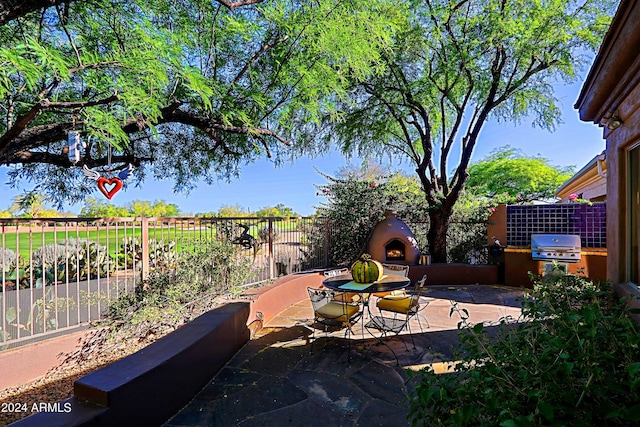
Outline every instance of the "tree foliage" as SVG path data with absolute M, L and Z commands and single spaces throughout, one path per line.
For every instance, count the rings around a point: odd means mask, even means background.
M 231 218 L 254 217 L 287 217 L 298 216 L 293 210 L 292 208 L 288 207 L 281 203 L 279 203 L 274 206 L 267 206 L 262 208 L 255 212 L 250 212 L 248 208 L 246 209 L 237 204 L 235 205 L 224 205 L 220 207 L 218 211 L 214 212 L 197 214 L 197 216 L 206 216 Z
M 490 155 L 476 163 L 471 164 L 469 168 L 469 180 L 467 184 L 468 190 L 477 195 L 494 199 L 499 198 L 502 203 L 527 203 L 535 201 L 548 201 L 556 199 L 555 192 L 573 173 L 573 167 L 557 167 L 550 165 L 549 160 L 539 156 L 531 157 L 525 155 L 523 151 L 508 146 L 495 149 Z
M 255 212 L 255 216 L 260 217 L 291 217 L 298 216 L 293 210 L 293 209 L 281 203 L 271 206 L 264 207 Z
M 328 182 L 319 186 L 317 195 L 327 198 L 317 209 L 317 215 L 327 219 L 331 237 L 330 261 L 332 265 L 347 264 L 359 257 L 366 249 L 366 245 L 375 226 L 384 219 L 386 210 L 392 210 L 406 223 L 415 236 L 423 253 L 428 251 L 427 231 L 429 227 L 429 208 L 417 178 L 398 171 L 391 172 L 380 165 L 365 162 L 359 167 L 351 166 L 340 169 L 335 177 L 321 174 Z M 446 262 L 473 263 L 486 263 L 486 252 L 483 247 L 487 242 L 486 229 L 490 206 L 494 205 L 494 201 L 487 198 L 480 198 L 465 190 L 454 208 L 447 236 L 449 242 Z M 322 232 L 319 240 L 324 239 L 324 230 Z
M 558 101 L 553 94 L 552 85 L 560 81 L 572 81 L 602 39 L 612 15 L 614 2 L 590 0 L 576 1 L 554 0 L 429 0 L 422 2 L 406 2 L 410 23 L 395 35 L 392 48 L 383 53 L 384 68 L 361 83 L 355 82 L 349 102 L 341 104 L 340 120 L 327 138 L 342 143 L 345 151 L 368 155 L 391 155 L 407 159 L 414 165 L 430 209 L 429 242 L 435 261 L 444 261 L 446 256 L 446 233 L 454 207 L 468 179 L 468 168 L 482 129 L 489 119 L 517 122 L 532 117 L 535 125 L 552 129 L 559 119 Z M 453 154 L 458 161 L 451 170 L 450 161 Z
M 180 211 L 177 205 L 172 203 L 167 203 L 162 200 L 157 200 L 152 203 L 148 201 L 135 200 L 123 206 L 117 206 L 111 203 L 97 200 L 93 198 L 89 197 L 85 202 L 79 216 L 82 217 L 113 218 L 124 217 L 175 217 L 179 215 Z
M 16 196 L 9 207 L 8 212 L 11 214 L 7 217 L 39 218 L 55 218 L 63 216 L 61 213 L 51 207 L 49 201 L 42 195 L 31 192 L 27 192 L 23 194 Z
M 446 236 L 453 211 L 467 181 L 471 158 L 486 120 L 520 121 L 532 116 L 536 125 L 552 129 L 560 114 L 551 86 L 558 81 L 571 81 L 603 37 L 613 10 L 614 0 L 437 0 L 393 2 L 389 0 L 321 0 L 314 2 L 267 1 L 135 0 L 120 2 L 97 0 L 90 2 L 68 2 L 2 21 L 0 28 L 0 164 L 14 165 L 9 177 L 14 181 L 29 177 L 53 199 L 78 201 L 95 189 L 79 171 L 84 165 L 108 174 L 132 164 L 137 168 L 133 184 L 150 177 L 174 179 L 174 190 L 189 190 L 198 180 L 211 181 L 237 176 L 240 166 L 265 155 L 279 162 L 303 151 L 317 153 L 338 142 L 347 154 L 402 156 L 414 165 L 430 211 L 429 245 L 435 261 L 446 260 Z M 65 151 L 68 132 L 79 132 L 87 145 L 77 168 L 72 166 Z M 457 149 L 459 161 L 450 174 L 450 159 Z
M 366 1 L 359 0 L 306 2 L 270 1 L 132 0 L 124 2 L 98 0 L 90 2 L 65 2 L 0 22 L 0 109 L 0 164 L 15 165 L 9 172 L 12 181 L 28 178 L 43 185 L 43 191 L 58 201 L 82 199 L 95 190 L 79 170 L 84 165 L 108 175 L 132 163 L 136 168 L 134 183 L 149 176 L 173 178 L 175 190 L 188 190 L 199 180 L 209 182 L 236 176 L 241 165 L 266 155 L 277 162 L 289 157 L 293 145 L 305 146 L 313 134 L 304 127 L 293 127 L 293 116 L 311 124 L 347 94 L 344 74 L 362 77 L 372 74 L 400 16 L 386 0 Z M 68 132 L 79 132 L 85 144 L 80 162 L 73 167 L 66 154 Z

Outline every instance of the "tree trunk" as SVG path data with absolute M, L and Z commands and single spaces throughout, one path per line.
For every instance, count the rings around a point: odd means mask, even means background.
M 430 210 L 429 215 L 430 222 L 428 234 L 427 235 L 432 262 L 437 263 L 447 263 L 447 233 L 452 210 L 440 205 L 439 208 Z

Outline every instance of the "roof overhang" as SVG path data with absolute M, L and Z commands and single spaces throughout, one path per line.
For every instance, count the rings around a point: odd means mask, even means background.
M 581 169 L 561 185 L 556 192 L 556 197 L 565 198 L 570 194 L 577 191 L 576 189 L 584 188 L 588 185 L 600 180 L 604 180 L 606 172 L 606 163 L 602 161 L 604 153 L 597 155 Z M 601 164 L 599 166 L 598 164 L 599 159 Z
M 640 16 L 640 9 L 638 5 L 638 0 L 621 0 L 611 24 L 582 88 L 574 107 L 579 110 L 580 120 L 585 121 L 591 121 L 600 125 L 605 117 L 618 109 L 618 105 L 640 81 Z

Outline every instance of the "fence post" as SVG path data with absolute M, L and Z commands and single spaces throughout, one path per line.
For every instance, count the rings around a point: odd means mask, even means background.
M 142 264 L 141 269 L 141 280 L 147 280 L 149 276 L 149 222 L 148 218 L 141 218 L 141 260 Z
M 268 234 L 269 238 L 268 243 L 268 248 L 269 256 L 268 254 L 269 262 L 269 279 L 275 279 L 274 268 L 273 245 L 274 238 L 273 227 L 273 218 L 269 216 L 268 221 Z

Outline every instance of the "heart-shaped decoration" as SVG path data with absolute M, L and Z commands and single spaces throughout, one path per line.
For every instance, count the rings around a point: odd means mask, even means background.
M 97 180 L 97 184 L 98 188 L 104 195 L 106 197 L 110 200 L 115 193 L 116 193 L 121 189 L 123 184 L 121 179 L 116 177 L 110 178 L 99 177 Z M 107 190 L 106 186 L 113 186 L 108 189 Z

